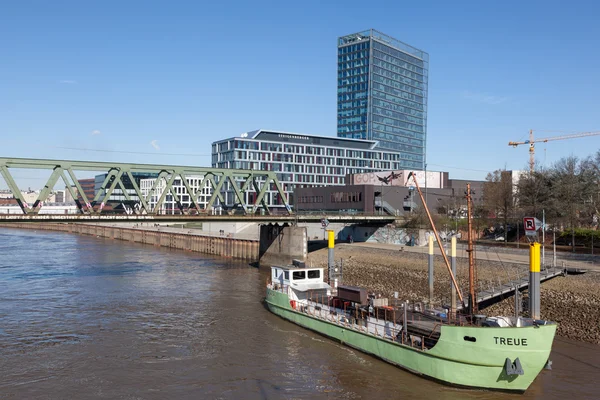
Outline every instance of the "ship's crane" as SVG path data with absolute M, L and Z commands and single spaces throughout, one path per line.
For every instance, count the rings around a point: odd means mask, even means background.
M 529 162 L 530 166 L 530 172 L 533 173 L 535 166 L 535 143 L 552 141 L 557 140 L 561 140 L 591 136 L 600 135 L 600 131 L 596 132 L 585 132 L 568 135 L 559 136 L 534 140 L 533 130 L 529 130 L 529 140 L 516 142 L 508 142 L 509 146 L 517 147 L 518 145 L 529 144 L 529 152 L 530 158 Z

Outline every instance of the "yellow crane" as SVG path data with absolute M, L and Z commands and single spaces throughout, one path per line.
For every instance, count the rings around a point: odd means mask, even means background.
M 510 146 L 517 147 L 518 145 L 529 144 L 529 152 L 530 158 L 529 162 L 530 166 L 530 172 L 533 174 L 535 166 L 535 143 L 552 141 L 557 140 L 561 140 L 591 136 L 600 135 L 600 131 L 596 132 L 585 132 L 553 137 L 534 140 L 533 130 L 529 130 L 529 140 L 516 142 L 511 141 L 507 144 Z

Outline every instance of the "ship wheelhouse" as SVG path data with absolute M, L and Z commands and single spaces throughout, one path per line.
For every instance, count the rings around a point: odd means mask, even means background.
M 319 268 L 305 267 L 305 264 L 301 262 L 294 262 L 294 265 L 286 266 L 273 266 L 271 269 L 271 281 L 274 286 L 286 290 L 291 301 L 302 303 L 312 299 L 322 298 L 326 298 L 331 295 L 331 286 L 324 281 L 324 268 Z

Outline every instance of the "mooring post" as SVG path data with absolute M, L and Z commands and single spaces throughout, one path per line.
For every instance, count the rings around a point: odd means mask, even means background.
M 332 230 L 328 230 L 328 262 L 329 280 L 331 285 L 331 283 L 333 278 L 333 274 L 335 266 L 334 256 L 335 236 L 334 231 Z
M 430 305 L 433 304 L 434 281 L 434 246 L 433 237 L 431 234 L 429 237 L 429 260 L 428 267 L 429 265 L 428 272 L 429 294 L 429 301 Z
M 457 241 L 456 236 L 452 236 L 451 241 L 451 267 L 452 273 L 456 278 L 456 247 Z M 452 283 L 450 283 L 451 289 L 451 314 L 453 318 L 456 314 L 456 289 Z
M 530 244 L 530 262 L 529 297 L 530 316 L 534 319 L 540 319 L 540 244 L 536 242 Z

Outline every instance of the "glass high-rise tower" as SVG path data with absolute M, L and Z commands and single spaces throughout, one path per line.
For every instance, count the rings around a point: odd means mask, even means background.
M 338 137 L 377 140 L 380 148 L 400 152 L 402 166 L 408 168 L 425 169 L 428 70 L 429 54 L 372 29 L 338 38 Z

